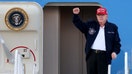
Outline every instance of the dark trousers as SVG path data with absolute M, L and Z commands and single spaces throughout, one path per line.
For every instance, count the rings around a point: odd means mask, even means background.
M 104 52 L 99 52 L 91 51 L 91 52 L 87 60 L 86 59 L 87 67 L 87 74 L 108 74 L 108 66 L 107 61 L 106 54 L 105 50 Z

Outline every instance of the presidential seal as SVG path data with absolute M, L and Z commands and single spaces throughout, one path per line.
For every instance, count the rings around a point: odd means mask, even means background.
M 6 14 L 5 18 L 5 22 L 8 28 L 15 31 L 19 31 L 22 30 L 27 26 L 28 22 L 28 16 L 26 12 L 21 8 L 13 8 L 9 10 Z

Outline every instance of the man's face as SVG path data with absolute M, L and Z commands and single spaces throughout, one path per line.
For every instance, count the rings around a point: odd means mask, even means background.
M 96 15 L 96 16 L 99 23 L 105 23 L 107 20 L 108 15 L 105 15 L 100 14 Z

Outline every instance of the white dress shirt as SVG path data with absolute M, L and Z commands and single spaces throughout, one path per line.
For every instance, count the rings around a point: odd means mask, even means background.
M 104 27 L 100 27 L 99 32 L 91 48 L 94 49 L 99 50 L 106 51 L 105 38 L 105 34 Z

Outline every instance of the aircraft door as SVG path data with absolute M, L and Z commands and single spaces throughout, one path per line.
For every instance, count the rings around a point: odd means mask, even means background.
M 40 5 L 34 2 L 0 2 L 0 10 L 1 8 L 0 15 L 0 49 L 1 47 L 0 53 L 1 51 L 0 60 L 0 74 L 38 74 L 43 74 L 43 65 L 42 67 L 43 61 L 43 40 L 43 14 L 42 9 Z M 18 52 L 20 52 L 15 55 L 16 49 Z M 20 55 L 18 56 L 17 56 L 18 54 Z

